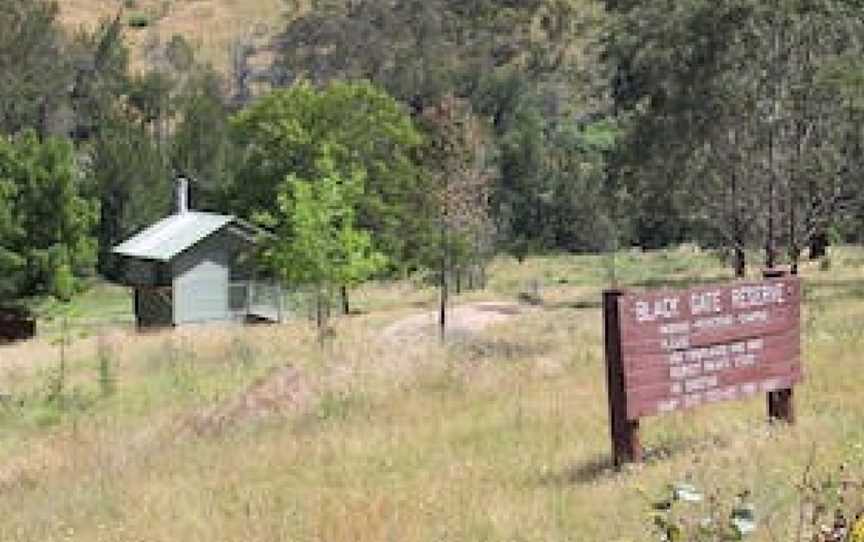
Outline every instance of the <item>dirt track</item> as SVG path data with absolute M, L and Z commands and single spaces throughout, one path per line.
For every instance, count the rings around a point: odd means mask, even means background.
M 506 321 L 529 311 L 525 306 L 510 302 L 479 302 L 456 306 L 447 311 L 447 332 L 455 335 L 478 332 L 493 324 Z M 410 342 L 438 336 L 438 312 L 427 312 L 405 318 L 387 326 L 382 333 L 383 339 L 395 342 Z

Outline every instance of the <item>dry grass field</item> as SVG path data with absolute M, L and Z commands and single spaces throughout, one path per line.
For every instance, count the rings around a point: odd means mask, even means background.
M 223 71 L 229 68 L 231 60 L 231 49 L 238 38 L 267 39 L 285 25 L 285 0 L 59 0 L 62 22 L 72 30 L 82 27 L 92 27 L 105 17 L 114 17 L 119 13 L 125 22 L 137 18 L 146 20 L 148 24 L 141 28 L 127 26 L 126 36 L 132 52 L 133 69 L 142 69 L 148 66 L 147 52 L 157 44 L 167 42 L 175 33 L 184 36 L 196 50 L 198 58 Z
M 4 541 L 440 541 L 634 541 L 660 540 L 652 531 L 650 501 L 670 483 L 687 481 L 711 497 L 702 506 L 724 507 L 745 489 L 755 507 L 759 526 L 752 540 L 794 540 L 801 492 L 794 487 L 806 469 L 854 475 L 864 457 L 864 250 L 844 248 L 833 251 L 830 270 L 807 266 L 804 320 L 807 380 L 797 391 L 798 424 L 793 427 L 766 424 L 764 400 L 713 406 L 643 422 L 647 461 L 618 473 L 610 468 L 599 295 L 607 276 L 607 257 L 566 256 L 494 262 L 489 289 L 461 296 L 454 304 L 514 300 L 527 282 L 538 278 L 543 286 L 543 306 L 510 311 L 509 317 L 454 332 L 445 347 L 422 330 L 396 339 L 383 331 L 435 306 L 435 292 L 406 283 L 369 285 L 354 300 L 362 314 L 337 319 L 334 337 L 322 351 L 307 321 L 272 327 L 200 327 L 137 336 L 124 328 L 87 328 L 66 346 L 62 389 L 58 389 L 60 347 L 56 335 L 0 350 L 0 539 Z M 653 253 L 624 253 L 615 258 L 619 280 L 629 285 L 725 279 L 730 275 L 710 254 L 685 249 Z

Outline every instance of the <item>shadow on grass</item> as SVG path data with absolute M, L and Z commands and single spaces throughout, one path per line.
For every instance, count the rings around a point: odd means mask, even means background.
M 549 473 L 540 476 L 539 483 L 543 486 L 562 486 L 594 483 L 617 475 L 622 472 L 627 473 L 626 469 L 615 469 L 611 453 L 605 454 L 598 454 L 588 459 L 566 467 L 562 471 Z M 685 438 L 668 443 L 644 447 L 642 464 L 653 464 L 671 459 L 678 456 L 691 454 L 698 444 L 696 440 Z
M 592 299 L 590 300 L 584 299 L 572 301 L 566 301 L 551 303 L 544 303 L 543 308 L 547 310 L 594 310 L 602 308 L 602 301 L 599 295 L 598 295 L 597 299 Z
M 611 455 L 606 454 L 604 455 L 597 455 L 579 463 L 565 467 L 562 471 L 552 472 L 541 475 L 539 481 L 540 485 L 553 487 L 592 483 L 616 475 L 617 473 L 612 461 Z

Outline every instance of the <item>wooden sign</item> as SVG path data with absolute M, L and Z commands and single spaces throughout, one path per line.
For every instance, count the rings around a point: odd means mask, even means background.
M 802 379 L 800 342 L 800 281 L 795 277 L 780 277 L 757 282 L 702 286 L 681 290 L 664 290 L 644 292 L 604 291 L 604 322 L 610 414 L 616 465 L 641 458 L 638 440 L 638 421 L 643 417 L 691 408 L 716 402 L 743 399 L 762 393 L 769 393 L 769 416 L 793 422 L 792 387 Z

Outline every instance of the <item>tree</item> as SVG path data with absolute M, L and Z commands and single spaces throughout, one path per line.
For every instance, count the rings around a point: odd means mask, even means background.
M 111 279 L 119 272 L 117 259 L 112 256 L 111 250 L 113 246 L 170 212 L 172 199 L 171 174 L 166 166 L 159 148 L 147 131 L 139 122 L 116 115 L 101 122 L 101 128 L 96 137 L 89 145 L 89 158 L 87 169 L 90 190 L 100 203 L 100 218 L 96 231 L 99 258 L 98 267 L 100 272 Z
M 360 171 L 365 177 L 364 190 L 356 194 L 357 201 L 353 202 L 358 226 L 371 233 L 379 250 L 385 253 L 393 266 L 409 266 L 416 256 L 410 243 L 417 229 L 418 206 L 422 204 L 423 178 L 413 156 L 423 139 L 402 107 L 384 92 L 368 83 L 343 83 L 337 82 L 319 90 L 305 83 L 271 93 L 236 115 L 231 121 L 240 164 L 228 193 L 234 209 L 240 215 L 251 216 L 259 212 L 274 212 L 277 188 L 288 174 L 305 179 L 325 178 L 331 172 L 319 170 L 319 164 L 332 161 L 340 177 L 349 177 Z
M 23 289 L 24 276 L 26 272 L 26 260 L 17 246 L 21 236 L 21 230 L 15 219 L 14 213 L 15 201 L 18 191 L 18 185 L 10 175 L 1 175 L 0 180 L 0 301 L 16 297 Z M 0 159 L 4 162 L 10 162 L 14 157 L 4 139 L 2 148 L 4 154 Z
M 475 116 L 489 126 L 488 163 L 492 179 L 490 215 L 504 236 L 505 247 L 521 254 L 552 247 L 557 236 L 545 228 L 553 223 L 548 212 L 551 205 L 537 204 L 542 198 L 552 199 L 551 184 L 562 189 L 579 186 L 584 177 L 551 170 L 562 156 L 555 146 L 563 135 L 573 133 L 572 124 L 585 125 L 597 120 L 606 105 L 604 63 L 598 57 L 597 41 L 602 31 L 604 14 L 595 0 L 539 0 L 528 2 L 433 0 L 385 1 L 316 0 L 310 3 L 293 1 L 294 12 L 302 15 L 291 20 L 277 43 L 276 65 L 283 71 L 321 86 L 332 80 L 370 79 L 408 107 L 413 117 L 422 123 L 422 115 L 448 99 L 466 100 Z
M 491 256 L 491 244 L 492 226 L 489 213 L 491 175 L 486 160 L 487 135 L 482 124 L 473 114 L 468 102 L 449 96 L 439 104 L 424 111 L 422 118 L 429 137 L 424 148 L 424 163 L 433 182 L 433 196 L 437 212 L 435 217 L 440 233 L 438 241 L 431 244 L 436 247 L 427 266 L 438 269 L 440 291 L 439 320 L 440 336 L 444 340 L 446 329 L 446 312 L 450 289 L 450 277 L 455 274 L 458 285 L 462 269 L 470 263 L 483 267 L 487 258 Z
M 656 207 L 649 198 L 640 205 L 644 214 L 674 217 L 673 224 L 687 224 L 684 236 L 715 240 L 734 250 L 736 275 L 744 273 L 744 248 L 758 243 L 764 247 L 766 267 L 772 267 L 778 262 L 778 244 L 786 242 L 794 270 L 801 244 L 832 220 L 839 202 L 844 199 L 841 179 L 848 179 L 853 156 L 847 111 L 838 92 L 827 92 L 819 83 L 818 67 L 841 53 L 860 50 L 861 12 L 842 0 L 793 0 L 714 2 L 692 0 L 677 3 L 673 11 L 652 3 L 614 3 L 619 12 L 610 53 L 618 62 L 616 103 L 626 111 L 630 123 L 625 142 L 620 149 L 618 171 L 630 177 L 634 193 L 662 196 L 666 203 Z M 667 233 L 666 242 L 677 237 Z
M 356 227 L 354 204 L 363 188 L 364 178 L 362 171 L 356 170 L 350 177 L 343 177 L 325 150 L 324 156 L 317 161 L 316 168 L 323 176 L 313 180 L 304 180 L 293 174 L 288 176 L 278 188 L 276 221 L 279 225 L 276 237 L 264 251 L 264 259 L 288 283 L 312 287 L 315 296 L 317 312 L 317 326 L 322 338 L 326 324 L 329 302 L 336 286 L 358 284 L 382 269 L 386 262 L 385 256 L 373 248 L 372 237 L 369 232 Z
M 95 261 L 95 246 L 89 234 L 96 218 L 96 202 L 83 196 L 82 178 L 78 175 L 71 144 L 67 141 L 49 138 L 41 143 L 33 131 L 27 131 L 16 137 L 0 138 L 0 248 L 0 292 L 5 297 L 16 297 L 41 292 L 48 292 L 68 300 L 72 276 L 81 276 L 90 272 Z
M 369 79 L 418 112 L 437 103 L 450 94 L 463 98 L 472 98 L 486 77 L 499 71 L 519 70 L 535 86 L 555 86 L 565 81 L 573 82 L 582 76 L 583 57 L 600 26 L 601 11 L 594 1 L 533 0 L 529 2 L 500 2 L 492 0 L 409 0 L 395 3 L 384 0 L 314 0 L 309 3 L 291 0 L 292 12 L 302 14 L 290 21 L 277 43 L 276 63 L 285 71 L 320 84 L 335 80 Z
M 83 143 L 96 136 L 101 129 L 103 122 L 110 122 L 118 107 L 117 101 L 129 91 L 129 51 L 124 43 L 122 19 L 118 16 L 112 19 L 103 19 L 94 31 L 81 30 L 75 37 L 72 44 L 70 54 L 74 70 L 70 96 L 71 105 L 74 112 L 74 126 L 71 130 L 71 135 L 76 142 Z
M 177 124 L 171 139 L 171 164 L 174 170 L 181 172 L 196 180 L 195 207 L 202 209 L 224 209 L 229 207 L 226 194 L 230 186 L 235 151 L 230 138 L 229 112 L 218 74 L 207 68 L 194 73 L 177 99 Z
M 32 129 L 43 135 L 48 135 L 50 117 L 61 105 L 64 99 L 70 73 L 68 60 L 64 55 L 64 38 L 57 22 L 58 10 L 57 2 L 45 0 L 0 0 L 0 55 L 0 132 L 10 134 Z

